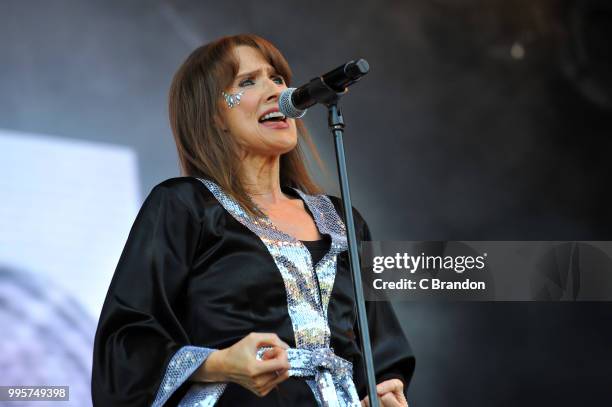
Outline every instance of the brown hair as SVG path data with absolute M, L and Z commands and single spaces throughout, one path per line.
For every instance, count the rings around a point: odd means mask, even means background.
M 232 196 L 249 212 L 256 215 L 262 214 L 250 198 L 242 182 L 238 145 L 234 139 L 223 132 L 217 124 L 220 111 L 221 92 L 231 84 L 238 72 L 239 64 L 233 51 L 239 45 L 249 46 L 259 51 L 268 62 L 285 80 L 288 86 L 291 82 L 292 73 L 286 60 L 275 46 L 261 37 L 251 34 L 241 34 L 220 38 L 193 51 L 175 74 L 171 86 L 169 96 L 169 110 L 170 122 L 183 174 L 190 176 L 206 178 L 218 184 L 224 191 Z M 322 192 L 320 188 L 312 179 L 306 167 L 303 152 L 300 144 L 305 141 L 317 163 L 322 166 L 319 155 L 301 119 L 296 119 L 299 143 L 293 150 L 282 155 L 280 159 L 280 185 L 295 187 L 309 194 L 317 194 Z

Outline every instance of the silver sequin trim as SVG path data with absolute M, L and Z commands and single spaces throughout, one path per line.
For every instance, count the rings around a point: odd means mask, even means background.
M 296 189 L 312 213 L 320 233 L 330 235 L 332 241 L 330 250 L 314 268 L 310 253 L 303 243 L 289 235 L 277 229 L 267 217 L 253 218 L 232 198 L 225 194 L 218 185 L 208 180 L 201 180 L 216 198 L 232 216 L 258 236 L 266 246 L 281 273 L 286 290 L 289 314 L 291 319 L 297 348 L 315 349 L 330 346 L 330 333 L 327 318 L 327 309 L 335 278 L 337 254 L 347 249 L 344 225 L 327 196 L 309 196 Z
M 152 407 L 157 407 L 162 406 L 170 397 L 191 375 L 207 358 L 215 349 L 191 346 L 184 346 L 175 353 L 168 364 L 166 371 L 156 395 L 155 401 L 153 402 Z
M 227 386 L 227 383 L 198 383 L 192 385 L 187 393 L 183 398 L 177 407 L 211 407 L 215 405 Z
M 304 377 L 314 394 L 319 405 L 328 406 L 360 406 L 360 402 L 354 385 L 352 381 L 352 364 L 346 360 L 335 355 L 331 348 L 320 348 L 312 350 L 289 348 L 287 352 L 290 367 L 289 376 Z M 261 359 L 263 354 L 270 347 L 265 347 L 258 351 L 257 358 Z
M 297 349 L 289 349 L 303 353 L 297 353 L 290 374 L 305 377 L 320 406 L 349 406 L 360 405 L 350 373 L 339 375 L 343 380 L 335 381 L 331 372 L 340 367 L 318 365 L 317 360 L 331 363 L 348 362 L 334 355 L 330 347 L 330 330 L 327 318 L 327 311 L 336 272 L 337 255 L 347 249 L 345 227 L 329 198 L 323 195 L 312 196 L 295 189 L 313 215 L 316 224 L 321 234 L 329 234 L 332 242 L 329 252 L 314 267 L 309 251 L 300 241 L 277 229 L 267 217 L 253 218 L 232 198 L 225 194 L 218 185 L 208 180 L 200 179 L 227 211 L 236 219 L 260 238 L 273 258 L 283 278 L 287 296 L 288 310 L 292 323 Z M 309 366 L 308 370 L 301 370 L 309 374 L 299 374 L 301 366 Z

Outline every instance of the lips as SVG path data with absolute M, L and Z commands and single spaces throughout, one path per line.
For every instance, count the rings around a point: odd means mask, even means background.
M 280 112 L 279 108 L 278 107 L 274 107 L 265 111 L 259 116 L 258 120 L 261 120 L 265 116 L 271 113 Z
M 281 119 L 261 121 L 265 116 L 274 113 L 280 113 L 280 110 L 277 108 L 272 108 L 267 110 L 262 114 L 260 116 L 258 120 L 259 124 L 268 128 L 273 129 L 284 129 L 290 127 L 286 120 L 286 118 Z
M 273 129 L 285 129 L 289 127 L 289 125 L 286 121 L 286 118 L 285 120 L 279 121 L 272 121 L 260 122 L 259 124 L 268 128 Z

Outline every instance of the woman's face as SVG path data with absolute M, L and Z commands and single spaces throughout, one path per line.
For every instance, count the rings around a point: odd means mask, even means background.
M 222 124 L 229 134 L 235 138 L 246 154 L 269 155 L 281 155 L 291 150 L 297 145 L 297 132 L 295 120 L 274 118 L 270 120 L 262 120 L 265 115 L 274 112 L 278 112 L 278 98 L 281 92 L 287 88 L 284 80 L 256 49 L 248 46 L 239 46 L 234 49 L 239 62 L 238 74 L 229 88 L 225 90 L 226 94 L 236 94 L 244 91 L 240 98 L 240 102 L 233 107 L 229 107 L 224 98 L 222 98 L 221 105 Z

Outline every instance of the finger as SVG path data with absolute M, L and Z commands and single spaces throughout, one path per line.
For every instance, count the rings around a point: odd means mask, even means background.
M 285 349 L 289 348 L 289 345 L 280 339 L 277 334 L 273 333 L 254 333 L 254 338 L 258 347 L 265 345 L 278 346 Z
M 381 403 L 383 407 L 402 407 L 400 403 L 397 399 L 393 393 L 387 393 L 381 397 Z
M 257 395 L 262 395 L 261 393 L 266 389 L 268 384 L 278 376 L 273 372 L 271 373 L 267 373 L 261 374 L 252 378 L 248 384 L 247 387 Z
M 275 359 L 257 361 L 254 367 L 254 376 L 256 376 L 265 373 L 273 373 L 276 371 L 285 371 L 289 370 L 290 366 L 286 359 L 273 358 Z
M 264 391 L 266 394 L 274 389 L 276 386 L 284 381 L 289 378 L 289 373 L 290 372 L 286 371 L 282 373 L 280 373 L 276 376 L 268 383 L 264 386 Z
M 361 401 L 363 406 L 368 407 L 370 407 L 369 396 L 367 396 Z M 382 405 L 380 397 L 378 397 L 379 405 Z
M 398 382 L 401 386 L 401 381 L 400 381 L 396 379 L 392 379 L 381 382 L 377 386 L 377 392 L 379 395 L 390 392 L 396 391 L 398 386 Z
M 288 359 L 287 353 L 284 349 L 276 348 L 275 354 L 273 358 L 267 358 L 257 361 L 255 368 L 256 375 L 263 373 L 276 371 L 280 371 L 284 372 L 290 369 L 290 365 Z
M 262 355 L 262 360 L 267 360 L 275 358 L 288 358 L 287 352 L 282 348 L 276 346 L 266 350 Z
M 276 370 L 278 371 L 267 372 L 254 377 L 253 380 L 261 385 L 259 387 L 265 387 L 270 385 L 273 383 L 277 383 L 281 381 L 280 378 L 283 377 L 287 378 L 289 373 L 287 369 L 282 371 Z
M 275 387 L 289 378 L 289 372 L 290 371 L 286 370 L 283 372 L 277 372 L 276 377 L 265 387 Z
M 275 358 L 279 353 L 279 349 L 281 349 L 277 347 L 273 347 L 265 351 L 262 356 L 262 360 L 267 360 Z
M 391 392 L 399 392 L 403 391 L 403 384 L 401 380 L 397 379 L 391 379 L 383 382 L 377 385 L 377 394 L 380 395 Z
M 261 345 L 267 345 L 278 346 L 284 349 L 288 349 L 289 345 L 283 341 L 274 333 L 255 333 L 254 335 L 256 342 L 256 347 L 261 347 Z
M 408 407 L 408 403 L 403 392 L 403 391 L 399 392 L 395 392 L 396 399 L 397 399 L 402 407 Z

